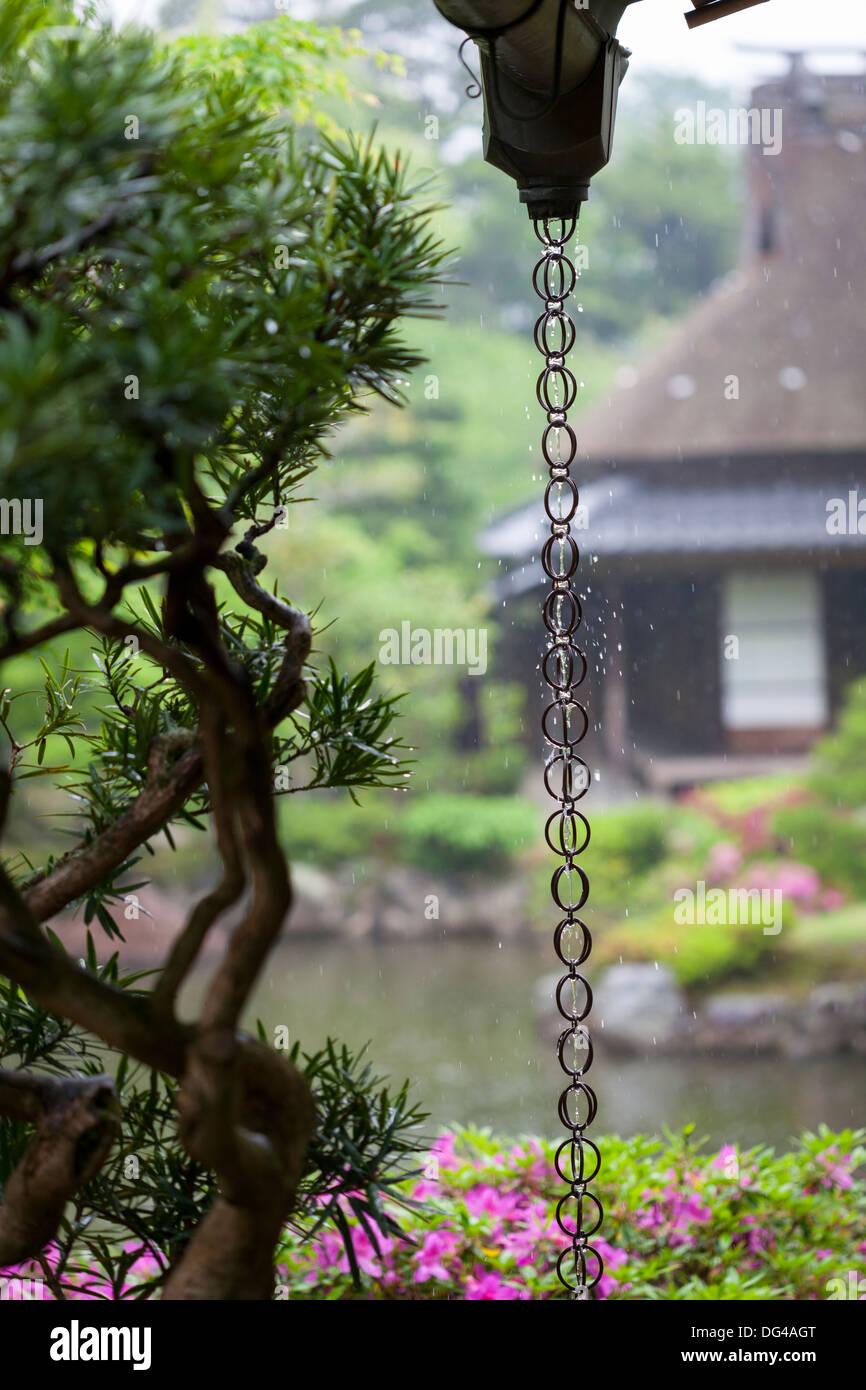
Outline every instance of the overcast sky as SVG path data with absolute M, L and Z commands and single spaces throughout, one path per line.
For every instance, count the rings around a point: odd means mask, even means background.
M 833 50 L 815 55 L 814 67 L 834 69 L 863 66 L 866 53 L 866 3 L 862 0 L 770 0 L 754 8 L 691 31 L 687 27 L 682 14 L 690 8 L 689 0 L 640 0 L 627 10 L 618 35 L 633 51 L 635 68 L 668 68 L 679 71 L 688 70 L 723 83 L 750 85 L 753 80 L 780 70 L 780 64 L 771 57 L 740 52 L 738 45 L 750 44 L 796 48 L 827 47 Z M 112 10 L 119 19 L 153 20 L 159 0 L 108 0 Z M 434 0 L 416 0 L 420 12 Z M 298 0 L 297 13 L 308 12 L 308 5 Z M 292 13 L 292 0 L 288 0 L 287 11 Z
M 641 0 L 627 10 L 619 30 L 619 38 L 633 50 L 635 68 L 650 67 L 693 71 L 722 82 L 750 84 L 752 79 L 783 69 L 787 65 L 764 55 L 741 52 L 739 45 L 749 45 L 803 49 L 832 48 L 833 52 L 815 53 L 812 65 L 819 69 L 862 68 L 866 62 L 866 4 L 861 0 L 770 0 L 740 14 L 721 19 L 690 32 L 682 15 L 691 6 L 684 0 Z

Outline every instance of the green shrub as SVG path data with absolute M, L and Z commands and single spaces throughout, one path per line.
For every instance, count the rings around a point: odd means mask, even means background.
M 487 747 L 468 753 L 460 762 L 460 785 L 471 793 L 506 796 L 519 788 L 527 769 L 529 760 L 528 752 L 524 744 L 516 742 L 507 744 L 498 743 L 493 747 Z
M 579 862 L 590 878 L 592 902 L 602 910 L 610 909 L 622 913 L 626 907 L 635 911 L 634 894 L 642 879 L 660 864 L 666 853 L 666 834 L 669 813 L 662 806 L 649 805 L 595 814 L 587 807 L 586 812 L 591 824 L 591 842 Z
M 586 857 L 592 854 L 617 860 L 624 865 L 627 876 L 640 876 L 656 866 L 664 856 L 666 848 L 666 831 L 668 816 L 666 809 L 659 805 L 647 805 L 616 811 L 608 811 L 592 816 L 592 841 Z
M 431 794 L 411 801 L 398 821 L 403 858 L 432 871 L 472 869 L 499 871 L 511 860 L 536 842 L 540 834 L 540 818 L 538 810 L 531 801 L 513 797 L 488 797 L 467 795 Z
M 855 817 L 837 812 L 821 804 L 808 803 L 783 808 L 776 812 L 772 822 L 773 831 L 785 840 L 793 858 L 812 867 L 819 873 L 824 884 L 843 890 L 855 898 L 866 898 L 866 826 Z
M 859 808 L 866 807 L 866 677 L 860 677 L 848 687 L 842 713 L 836 731 L 819 742 L 815 749 L 815 769 L 810 783 L 826 800 L 842 807 Z
M 620 960 L 662 962 L 670 966 L 680 983 L 686 986 L 716 985 L 727 979 L 753 972 L 766 954 L 778 948 L 778 936 L 765 936 L 759 925 L 715 926 L 709 924 L 679 925 L 673 920 L 673 903 L 666 913 L 608 928 L 598 938 L 595 958 L 598 964 L 615 963 Z M 783 930 L 793 925 L 793 908 L 785 902 L 782 915 Z
M 384 806 L 381 798 L 373 796 L 361 806 L 354 803 L 344 794 L 314 793 L 304 794 L 302 805 L 296 797 L 285 797 L 280 806 L 280 828 L 282 841 L 291 859 L 326 866 L 335 866 L 363 857 L 371 852 L 377 838 L 387 838 L 389 828 L 396 819 L 393 794 Z
M 701 789 L 719 811 L 727 815 L 740 816 L 760 810 L 767 805 L 803 788 L 803 779 L 790 773 L 742 778 L 708 784 Z
M 698 869 L 703 866 L 713 846 L 719 841 L 721 834 L 718 824 L 706 811 L 691 803 L 672 802 L 666 809 L 667 830 L 666 843 L 668 854 L 678 862 L 686 861 L 694 867 L 697 876 Z

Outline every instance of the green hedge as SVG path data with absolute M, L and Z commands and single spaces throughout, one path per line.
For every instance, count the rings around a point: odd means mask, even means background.
M 537 807 L 529 800 L 522 798 L 432 793 L 409 801 L 399 820 L 400 851 L 406 860 L 432 872 L 477 869 L 490 872 L 501 870 L 518 855 L 538 842 L 541 832 L 541 816 Z

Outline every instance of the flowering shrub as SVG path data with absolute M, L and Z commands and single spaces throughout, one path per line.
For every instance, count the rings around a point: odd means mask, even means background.
M 763 796 L 760 801 L 739 810 L 725 809 L 725 789 L 706 787 L 691 790 L 680 797 L 680 804 L 707 818 L 725 836 L 710 846 L 704 874 L 709 882 L 732 882 L 737 874 L 737 886 L 751 888 L 780 887 L 785 898 L 805 912 L 829 912 L 843 904 L 846 895 L 860 900 L 866 892 L 866 872 L 863 868 L 863 827 L 856 802 L 846 805 L 822 776 L 815 772 L 807 783 Z M 816 749 L 820 767 L 823 749 L 834 744 L 831 738 Z M 780 856 L 766 862 L 759 862 L 771 854 Z M 739 784 L 728 784 L 728 793 Z M 862 698 L 863 681 L 858 687 Z
M 0 1269 L 0 1298 L 52 1301 L 57 1300 L 112 1300 L 120 1298 L 148 1298 L 165 1273 L 167 1266 L 163 1256 L 142 1246 L 139 1241 L 129 1240 L 117 1252 L 122 1273 L 119 1283 L 113 1283 L 102 1268 L 91 1262 L 62 1256 L 56 1244 L 49 1245 L 39 1258 L 21 1265 Z
M 736 845 L 729 841 L 719 841 L 713 846 L 707 859 L 706 876 L 708 882 L 729 884 L 738 889 L 778 891 L 785 902 L 793 904 L 804 912 L 832 911 L 843 903 L 844 897 L 836 889 L 822 887 L 821 876 L 815 868 L 792 859 L 758 860 L 743 868 L 743 857 Z
M 735 810 L 725 809 L 724 792 L 713 786 L 703 786 L 686 791 L 679 799 L 679 804 L 706 817 L 727 837 L 726 843 L 736 846 L 743 858 L 747 859 L 773 848 L 775 841 L 772 822 L 774 814 L 780 809 L 800 803 L 806 794 L 802 786 L 766 796 L 742 809 Z
M 743 853 L 735 843 L 729 840 L 720 840 L 711 846 L 707 860 L 705 873 L 707 881 L 713 883 L 724 882 L 728 880 L 741 869 L 744 859 Z
M 731 1144 L 708 1154 L 686 1134 L 676 1139 L 605 1137 L 598 1191 L 606 1210 L 603 1234 L 592 1239 L 607 1265 L 595 1298 L 675 1300 L 799 1300 L 866 1296 L 866 1197 L 864 1133 L 822 1131 L 805 1135 L 791 1152 L 779 1155 L 764 1147 L 741 1152 Z M 320 1300 L 371 1299 L 462 1301 L 524 1301 L 557 1297 L 556 1258 L 566 1242 L 554 1219 L 554 1206 L 563 1189 L 552 1168 L 554 1144 L 533 1139 L 507 1146 L 483 1132 L 444 1133 L 432 1147 L 423 1175 L 402 1184 L 387 1205 L 403 1230 L 403 1239 L 355 1215 L 349 1197 L 341 1198 L 353 1253 L 331 1230 L 314 1239 L 291 1231 L 280 1254 L 276 1298 Z M 92 1271 L 68 1269 L 61 1280 L 65 1298 L 146 1297 L 148 1284 L 159 1271 L 158 1259 L 129 1245 L 125 1286 L 115 1291 Z M 24 1278 L 41 1272 L 33 1267 L 3 1273 Z M 352 1262 L 362 1288 L 353 1283 Z M 45 1285 L 45 1298 L 59 1293 Z
M 815 868 L 792 860 L 755 862 L 735 885 L 752 889 L 778 891 L 785 902 L 793 903 L 804 912 L 809 913 L 836 910 L 844 901 L 844 896 L 836 889 L 822 887 L 821 877 Z
M 448 1131 L 433 1144 L 422 1178 L 404 1185 L 402 1196 L 415 1205 L 402 1213 L 401 1225 L 412 1242 L 353 1225 L 355 1255 L 366 1284 L 362 1297 L 410 1300 L 509 1301 L 549 1298 L 556 1285 L 554 1266 L 566 1240 L 554 1222 L 554 1204 L 563 1191 L 552 1167 L 552 1146 L 533 1139 L 505 1147 L 484 1133 L 471 1131 L 458 1136 Z M 335 1298 L 353 1297 L 350 1257 L 337 1237 L 327 1236 L 315 1247 L 290 1238 L 285 1248 L 280 1272 L 288 1297 Z M 606 1239 L 593 1239 L 608 1268 L 598 1288 L 605 1298 L 617 1287 L 614 1272 L 627 1258 Z

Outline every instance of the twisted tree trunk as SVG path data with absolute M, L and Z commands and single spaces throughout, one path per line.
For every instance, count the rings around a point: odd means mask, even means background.
M 167 1279 L 164 1297 L 175 1300 L 268 1299 L 273 1291 L 274 1249 L 293 1206 L 315 1120 L 311 1087 L 293 1064 L 239 1031 L 239 1018 L 291 906 L 291 881 L 275 825 L 270 739 L 272 728 L 302 701 L 305 691 L 302 670 L 310 648 L 309 620 L 259 587 L 256 577 L 263 563 L 249 536 L 228 556 L 217 555 L 226 531 L 204 507 L 198 519 L 200 543 L 189 562 L 171 571 L 168 592 L 168 642 L 115 616 L 112 603 L 86 604 L 68 573 L 57 575 L 58 588 L 76 624 L 116 637 L 135 636 L 145 651 L 183 682 L 200 710 L 199 730 L 156 741 L 150 752 L 148 784 L 116 823 L 19 893 L 0 869 L 0 970 L 45 1007 L 91 1031 L 115 1048 L 180 1080 L 178 1134 L 192 1160 L 215 1173 L 220 1194 Z M 203 780 L 207 785 L 223 872 L 220 882 L 196 904 L 170 954 L 152 997 L 130 997 L 55 950 L 38 926 L 117 867 L 177 811 Z M 55 1236 L 66 1202 L 100 1170 L 119 1127 L 118 1109 L 110 1077 L 59 1082 L 18 1072 L 0 1074 L 0 1113 L 36 1121 L 36 1136 L 6 1189 L 0 1212 L 0 1266 L 34 1256 Z M 244 598 L 285 630 L 283 663 L 264 706 L 257 706 L 246 673 L 225 651 L 218 626 L 216 599 L 202 572 L 203 553 L 222 568 Z M 182 1026 L 175 1012 L 176 995 L 217 919 L 249 889 L 248 904 L 209 985 L 197 1024 Z M 11 783 L 4 773 L 0 787 L 4 809 Z

